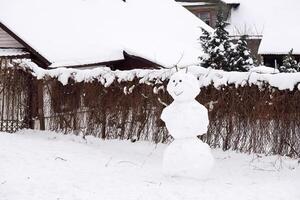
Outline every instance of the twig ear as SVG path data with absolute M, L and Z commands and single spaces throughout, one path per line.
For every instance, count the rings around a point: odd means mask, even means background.
M 184 72 L 188 73 L 188 67 L 186 67 L 186 71 Z
M 176 64 L 174 65 L 176 68 L 177 73 L 179 71 L 178 66 L 179 63 L 182 59 L 184 54 L 182 53 L 180 58 Z

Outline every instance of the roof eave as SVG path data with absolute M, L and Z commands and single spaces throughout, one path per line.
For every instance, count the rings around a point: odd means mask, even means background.
M 24 46 L 35 58 L 41 65 L 42 68 L 47 68 L 50 64 L 51 66 L 51 62 L 39 53 L 27 43 L 22 39 L 6 26 L 1 22 L 0 23 L 0 28 L 1 28 L 6 32 L 13 38 Z
M 73 65 L 56 65 L 52 67 L 51 66 L 50 64 L 49 66 L 47 67 L 51 69 L 58 68 L 82 68 L 96 66 L 108 66 L 112 65 L 121 61 L 124 61 L 122 60 L 115 60 L 111 61 L 100 62 L 90 63 L 83 64 Z

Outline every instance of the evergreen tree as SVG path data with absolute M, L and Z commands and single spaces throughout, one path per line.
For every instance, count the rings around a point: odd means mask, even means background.
M 296 62 L 298 61 L 296 61 L 294 56 L 293 55 L 293 49 L 291 49 L 288 54 L 288 55 L 285 56 L 283 60 L 283 65 L 279 68 L 280 72 L 283 72 L 292 73 L 300 71 L 299 67 L 299 63 Z
M 211 43 L 210 50 L 209 48 L 210 57 L 208 61 L 211 67 L 215 69 L 218 69 L 229 70 L 228 53 L 229 47 L 230 49 L 229 38 L 229 34 L 225 29 L 225 27 L 229 24 L 224 20 L 223 13 L 219 12 L 217 16 L 216 28 L 214 32 L 210 43 Z
M 204 53 L 208 53 L 208 51 L 210 44 L 211 38 L 211 34 L 203 28 L 201 28 L 202 32 L 202 35 L 200 36 L 200 40 Z
M 235 45 L 229 37 L 229 33 L 225 29 L 228 24 L 229 23 L 225 22 L 223 13 L 221 10 L 218 12 L 215 31 L 211 34 L 206 31 L 207 30 L 202 29 L 202 35 L 200 38 L 201 43 L 205 54 L 201 58 L 202 66 L 208 68 L 206 67 L 211 67 L 215 69 L 221 69 L 227 71 L 248 71 L 254 63 L 251 53 L 247 45 L 247 36 L 242 36 Z
M 209 66 L 209 62 L 208 64 L 207 60 L 209 57 L 209 51 L 211 44 L 211 33 L 209 33 L 209 32 L 202 28 L 201 27 L 202 33 L 201 37 L 200 35 L 200 40 L 204 54 L 201 58 L 200 56 L 200 60 L 201 62 L 203 67 L 208 68 Z
M 206 54 L 201 58 L 203 67 L 211 67 L 215 69 L 222 69 L 230 72 L 229 57 L 232 53 L 231 45 L 229 37 L 229 33 L 227 32 L 225 28 L 228 24 L 224 19 L 223 14 L 224 13 L 220 10 L 217 15 L 216 27 L 215 30 L 212 35 L 208 35 L 210 34 L 206 32 L 203 32 L 204 35 L 200 38 L 204 51 Z
M 233 50 L 230 52 L 234 52 L 233 53 L 230 57 L 230 67 L 232 71 L 241 71 L 246 72 L 244 71 L 249 71 L 250 68 L 254 63 L 253 59 L 251 55 L 251 52 L 247 45 L 247 37 L 246 35 L 242 35 L 235 46 L 232 45 Z

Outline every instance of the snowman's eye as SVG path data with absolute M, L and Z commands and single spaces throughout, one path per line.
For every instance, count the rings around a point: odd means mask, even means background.
M 182 82 L 182 80 L 179 80 L 179 82 Z
M 175 80 L 173 80 L 173 83 L 175 83 Z

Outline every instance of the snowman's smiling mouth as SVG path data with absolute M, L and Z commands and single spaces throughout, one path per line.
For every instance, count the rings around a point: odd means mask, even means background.
M 175 92 L 173 93 L 177 96 L 180 96 L 183 92 L 183 91 L 179 92 Z

